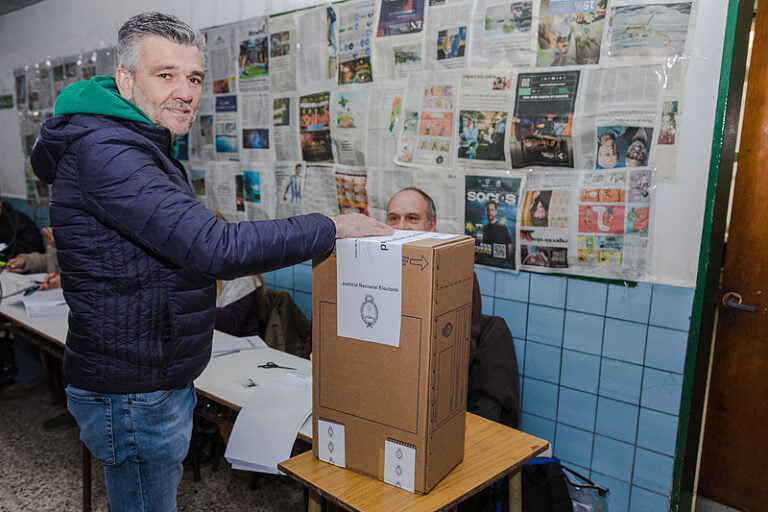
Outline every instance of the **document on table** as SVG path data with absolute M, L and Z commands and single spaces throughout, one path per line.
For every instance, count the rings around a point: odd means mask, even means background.
M 212 352 L 214 356 L 221 355 L 259 348 L 268 348 L 263 339 L 258 336 L 240 337 L 225 335 L 215 330 L 213 338 L 213 343 Z
M 290 371 L 283 380 L 256 384 L 252 395 L 237 417 L 225 453 L 225 457 L 234 469 L 277 474 L 282 474 L 277 468 L 278 463 L 289 458 L 300 427 L 312 413 L 312 402 L 311 379 L 296 378 Z
M 67 315 L 69 310 L 65 301 L 62 289 L 52 289 L 48 290 L 42 290 L 36 291 L 30 295 L 23 297 L 22 301 L 25 307 L 27 315 L 30 319 L 60 316 Z

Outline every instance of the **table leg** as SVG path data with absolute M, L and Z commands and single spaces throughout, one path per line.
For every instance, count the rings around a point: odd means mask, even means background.
M 91 512 L 91 454 L 85 444 L 82 444 L 82 469 L 83 475 L 82 479 L 83 493 L 83 512 Z
M 509 475 L 509 512 L 522 512 L 522 494 L 521 471 L 519 470 Z
M 308 512 L 322 512 L 322 504 L 323 500 L 321 495 L 315 491 L 309 488 L 308 493 L 308 506 L 307 508 Z

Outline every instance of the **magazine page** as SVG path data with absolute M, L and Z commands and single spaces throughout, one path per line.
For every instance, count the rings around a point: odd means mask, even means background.
M 369 83 L 374 80 L 371 59 L 375 10 L 375 2 L 371 0 L 361 0 L 352 2 L 345 2 L 335 5 L 338 27 L 338 85 L 348 84 Z
M 369 96 L 370 86 L 346 86 L 332 91 L 330 100 L 331 126 L 330 134 L 333 156 L 336 163 L 349 166 L 366 166 L 366 160 L 365 152 L 368 128 Z
M 521 266 L 522 270 L 532 270 L 542 272 L 565 272 L 570 266 L 571 242 L 572 196 L 574 187 L 578 184 L 579 172 L 562 170 L 530 173 L 527 179 L 526 187 L 521 206 L 520 222 Z
M 428 10 L 428 23 L 425 35 L 425 69 L 454 69 L 466 67 L 468 59 L 468 40 L 472 3 L 467 0 L 444 0 L 438 3 L 430 3 Z
M 458 88 L 458 78 L 455 73 L 447 72 L 426 71 L 416 75 L 412 75 L 408 82 L 407 93 L 404 102 L 403 124 L 399 141 L 397 163 L 448 168 L 453 165 L 452 150 L 452 143 L 454 127 L 454 117 Z
M 650 169 L 628 169 L 604 172 L 582 172 L 579 186 L 577 236 L 578 251 L 575 269 L 584 274 L 636 280 L 645 276 L 648 270 L 647 265 L 651 223 L 651 201 L 654 175 Z
M 512 104 L 514 80 L 512 72 L 500 70 L 466 70 L 461 74 L 458 104 L 458 125 L 455 157 L 458 165 L 464 167 L 476 167 L 494 169 L 506 169 L 510 167 L 509 151 L 506 137 L 510 114 L 508 109 Z
M 574 167 L 573 134 L 575 108 L 581 72 L 577 70 L 565 70 L 543 71 L 519 74 L 517 78 L 513 119 L 510 127 L 510 150 L 513 169 L 533 166 Z
M 465 179 L 465 233 L 475 239 L 475 263 L 517 272 L 520 267 L 520 254 L 517 247 L 516 229 L 518 216 L 518 207 L 525 178 L 523 173 L 493 172 L 481 174 L 466 174 Z
M 302 157 L 306 162 L 333 162 L 330 131 L 330 91 L 322 91 L 308 94 L 304 94 L 299 97 L 299 127 Z

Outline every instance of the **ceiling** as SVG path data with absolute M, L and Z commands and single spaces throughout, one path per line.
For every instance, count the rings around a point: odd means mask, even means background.
M 0 0 L 0 16 L 4 15 L 9 13 L 39 2 L 43 0 Z

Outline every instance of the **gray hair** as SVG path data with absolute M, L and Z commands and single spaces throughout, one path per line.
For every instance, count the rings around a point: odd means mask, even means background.
M 155 12 L 146 12 L 134 16 L 127 20 L 118 31 L 117 56 L 119 66 L 125 68 L 132 73 L 136 72 L 139 56 L 139 44 L 142 38 L 147 35 L 153 35 L 161 37 L 178 44 L 188 46 L 197 46 L 204 64 L 205 54 L 205 41 L 202 34 L 174 16 L 167 14 Z
M 426 192 L 419 188 L 410 186 L 412 187 L 406 187 L 398 191 L 395 195 L 408 190 L 413 191 L 419 194 L 426 201 L 427 205 L 427 221 L 431 222 L 436 219 L 437 216 L 435 204 L 433 200 Z M 387 209 L 389 209 L 389 203 L 392 199 L 391 198 L 387 205 Z

